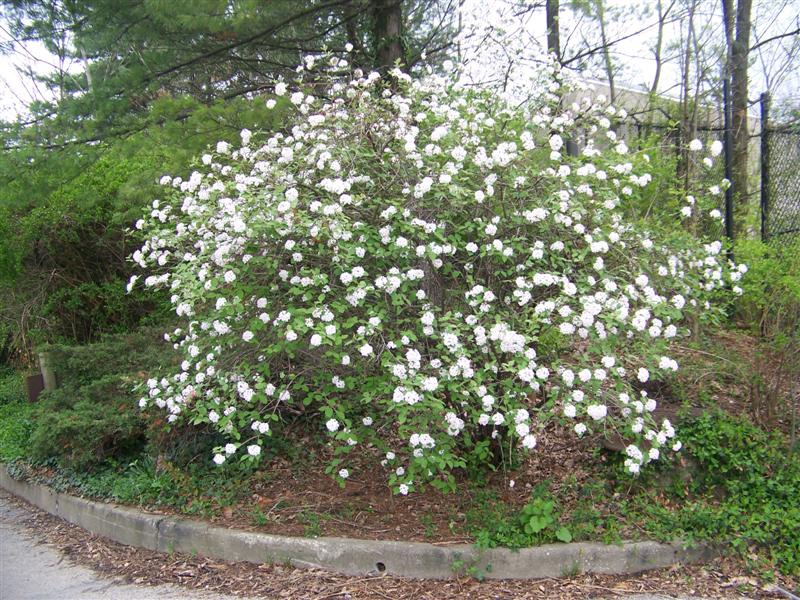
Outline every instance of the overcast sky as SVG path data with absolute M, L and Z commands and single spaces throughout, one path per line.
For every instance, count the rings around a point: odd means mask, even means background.
M 611 45 L 614 63 L 623 67 L 615 76 L 617 86 L 639 90 L 649 89 L 655 73 L 656 61 L 652 51 L 658 33 L 657 0 L 605 0 L 607 15 L 607 39 L 620 41 Z M 749 96 L 755 100 L 761 92 L 769 90 L 777 101 L 793 99 L 795 105 L 800 105 L 800 54 L 794 64 L 787 60 L 787 52 L 799 42 L 795 36 L 770 43 L 751 53 Z M 509 37 L 521 46 L 523 37 L 529 36 L 543 45 L 546 39 L 546 27 L 543 7 L 520 18 L 512 3 L 505 0 L 465 0 L 464 12 L 466 26 L 480 27 L 486 23 L 504 23 L 506 31 L 514 31 Z M 797 29 L 800 24 L 800 0 L 755 0 L 753 8 L 753 29 L 751 35 L 751 46 L 760 41 Z M 678 97 L 681 72 L 676 49 L 686 32 L 687 18 L 674 18 L 665 29 L 662 55 L 669 60 L 663 66 L 658 90 L 660 94 Z M 569 11 L 562 9 L 560 13 L 561 25 L 561 45 L 567 59 L 575 53 L 599 44 L 599 27 L 588 18 L 577 18 Z M 699 45 L 709 48 L 715 43 L 724 44 L 724 31 L 722 25 L 721 0 L 699 0 L 695 21 Z M 590 75 L 605 79 L 603 70 L 595 67 Z M 491 73 L 491 61 L 483 68 Z M 650 7 L 650 15 L 642 11 L 644 7 Z M 668 6 L 671 0 L 663 0 L 663 6 Z

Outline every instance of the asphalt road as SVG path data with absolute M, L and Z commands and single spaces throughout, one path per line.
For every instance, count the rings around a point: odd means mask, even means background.
M 70 564 L 56 551 L 32 538 L 18 522 L 26 516 L 25 510 L 10 505 L 4 492 L 0 492 L 0 600 L 243 600 L 232 597 L 205 593 L 169 586 L 149 586 L 129 585 L 105 578 L 86 568 Z

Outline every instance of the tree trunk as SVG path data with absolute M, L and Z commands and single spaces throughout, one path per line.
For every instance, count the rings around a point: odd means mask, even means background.
M 732 119 L 733 133 L 732 187 L 734 203 L 739 209 L 736 230 L 741 231 L 746 213 L 746 207 L 749 201 L 748 183 L 749 157 L 748 147 L 749 141 L 748 112 L 748 65 L 750 40 L 752 0 L 739 0 L 736 13 L 736 35 L 733 41 L 730 54 L 731 63 Z
M 376 57 L 376 67 L 381 73 L 385 73 L 399 63 L 405 69 L 405 45 L 403 35 L 402 0 L 371 0 L 371 4 L 373 20 L 373 29 Z
M 560 44 L 559 17 L 559 0 L 546 0 L 546 14 L 547 36 L 547 46 L 548 52 L 556 56 L 559 63 L 561 59 Z

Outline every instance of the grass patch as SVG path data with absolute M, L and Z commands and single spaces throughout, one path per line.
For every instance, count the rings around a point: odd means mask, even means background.
M 29 441 L 33 428 L 32 416 L 34 407 L 26 401 L 21 374 L 11 370 L 3 369 L 0 373 L 0 461 L 9 462 L 22 459 L 28 456 Z
M 513 509 L 497 497 L 496 492 L 489 489 L 479 491 L 476 495 L 472 507 L 467 511 L 465 529 L 468 534 L 473 537 L 477 546 L 483 548 L 505 547 L 514 549 L 558 542 L 568 543 L 580 539 L 590 539 L 599 531 L 603 529 L 604 521 L 599 512 L 592 509 L 588 503 L 580 503 L 576 509 L 568 513 L 563 510 L 558 500 L 550 491 L 548 482 L 543 482 L 531 490 L 530 500 L 519 509 Z
M 683 467 L 674 462 L 671 471 L 666 465 L 653 474 L 634 483 L 636 490 L 626 510 L 627 520 L 637 520 L 648 534 L 659 539 L 700 540 L 723 543 L 765 573 L 775 569 L 785 575 L 800 575 L 800 472 L 800 455 L 791 451 L 782 435 L 767 433 L 742 417 L 734 417 L 721 412 L 711 412 L 684 424 L 679 433 L 685 445 L 682 455 Z

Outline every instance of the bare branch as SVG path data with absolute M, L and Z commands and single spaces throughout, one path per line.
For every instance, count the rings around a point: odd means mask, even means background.
M 780 39 L 788 37 L 800 35 L 800 26 L 795 29 L 791 31 L 776 35 L 761 41 L 750 47 L 749 50 L 751 52 L 767 44 Z

